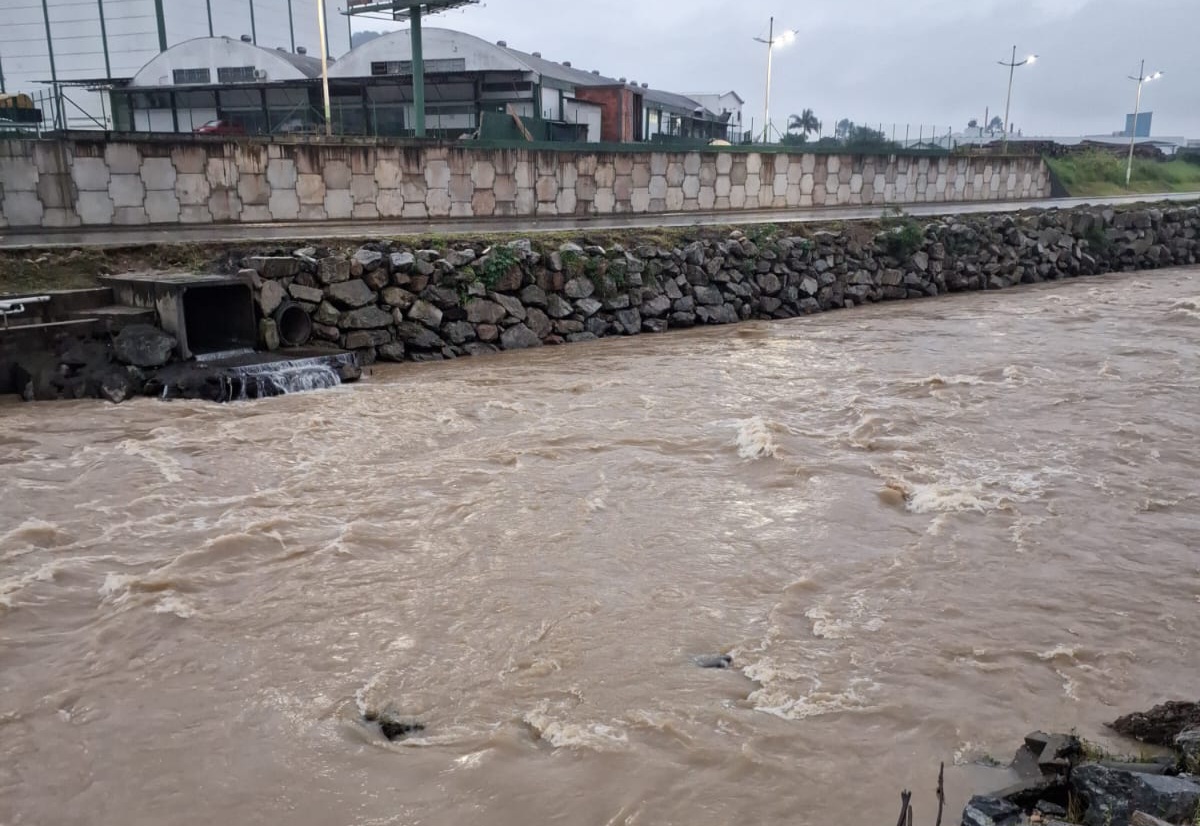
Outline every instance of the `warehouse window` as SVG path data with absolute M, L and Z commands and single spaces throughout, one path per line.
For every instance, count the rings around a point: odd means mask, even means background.
M 371 76 L 411 75 L 413 70 L 411 61 L 380 61 L 371 63 Z M 456 59 L 431 59 L 425 61 L 425 71 L 430 74 L 439 73 L 466 72 L 466 60 L 462 58 Z
M 200 84 L 207 84 L 211 83 L 211 72 L 209 68 L 191 68 L 187 69 L 175 69 L 173 72 L 173 81 L 175 85 Z
M 221 83 L 246 83 L 255 81 L 256 68 L 253 66 L 245 66 L 241 67 L 218 67 L 218 81 Z

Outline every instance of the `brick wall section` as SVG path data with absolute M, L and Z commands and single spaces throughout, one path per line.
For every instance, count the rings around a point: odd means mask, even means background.
M 577 99 L 598 105 L 602 109 L 601 132 L 601 140 L 605 142 L 618 143 L 639 141 L 642 137 L 638 132 L 639 121 L 634 118 L 641 111 L 644 98 L 629 87 L 619 86 L 617 87 L 581 87 L 576 89 L 575 95 Z
M 460 217 L 581 216 L 725 210 L 791 209 L 811 207 L 1017 200 L 1050 197 L 1049 174 L 1040 158 L 926 157 L 851 155 L 793 155 L 731 151 L 641 152 L 622 153 L 452 147 L 375 146 L 178 141 L 113 142 L 63 140 L 59 141 L 0 141 L 0 228 L 16 228 L 348 220 L 358 221 Z

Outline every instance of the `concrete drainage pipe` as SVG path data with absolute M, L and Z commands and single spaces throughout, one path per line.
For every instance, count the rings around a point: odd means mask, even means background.
M 304 309 L 295 303 L 285 302 L 276 311 L 274 315 L 281 345 L 287 347 L 298 347 L 307 343 L 312 335 L 312 322 L 310 317 Z

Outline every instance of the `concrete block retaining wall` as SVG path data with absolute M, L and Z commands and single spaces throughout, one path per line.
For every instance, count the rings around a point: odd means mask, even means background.
M 1035 199 L 1050 196 L 1049 172 L 1040 158 L 781 154 L 734 151 L 638 152 L 550 151 L 430 146 L 388 146 L 165 140 L 110 142 L 78 138 L 72 140 L 0 141 L 0 228 L 16 228 L 348 220 L 582 216 L 722 210 L 746 210 L 942 202 Z

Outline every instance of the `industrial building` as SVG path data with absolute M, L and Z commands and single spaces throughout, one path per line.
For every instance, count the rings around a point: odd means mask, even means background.
M 428 28 L 424 29 L 425 111 L 429 135 L 450 139 L 481 137 L 598 142 L 702 142 L 732 138 L 740 128 L 740 99 L 733 93 L 711 96 L 724 107 L 717 113 L 696 99 L 557 61 L 448 29 Z M 113 85 L 112 102 L 117 130 L 189 132 L 212 120 L 228 121 L 228 128 L 238 134 L 282 134 L 324 131 L 320 63 L 310 55 L 264 47 L 240 38 L 205 38 L 183 42 L 156 56 L 127 80 Z M 413 58 L 409 31 L 397 31 L 362 44 L 329 65 L 330 121 L 338 134 L 403 137 L 415 133 Z
M 315 56 L 320 50 L 317 3 L 307 0 L 72 0 L 33 0 L 5 4 L 4 26 L 0 28 L 0 94 L 25 94 L 37 101 L 48 128 L 87 129 L 113 128 L 107 88 L 126 84 L 157 56 L 177 45 L 197 38 L 226 37 L 239 42 L 242 37 L 269 50 L 283 49 L 294 55 L 303 47 Z M 350 50 L 350 18 L 338 14 L 345 0 L 318 0 L 325 5 L 328 23 L 326 34 L 328 52 L 335 57 Z

